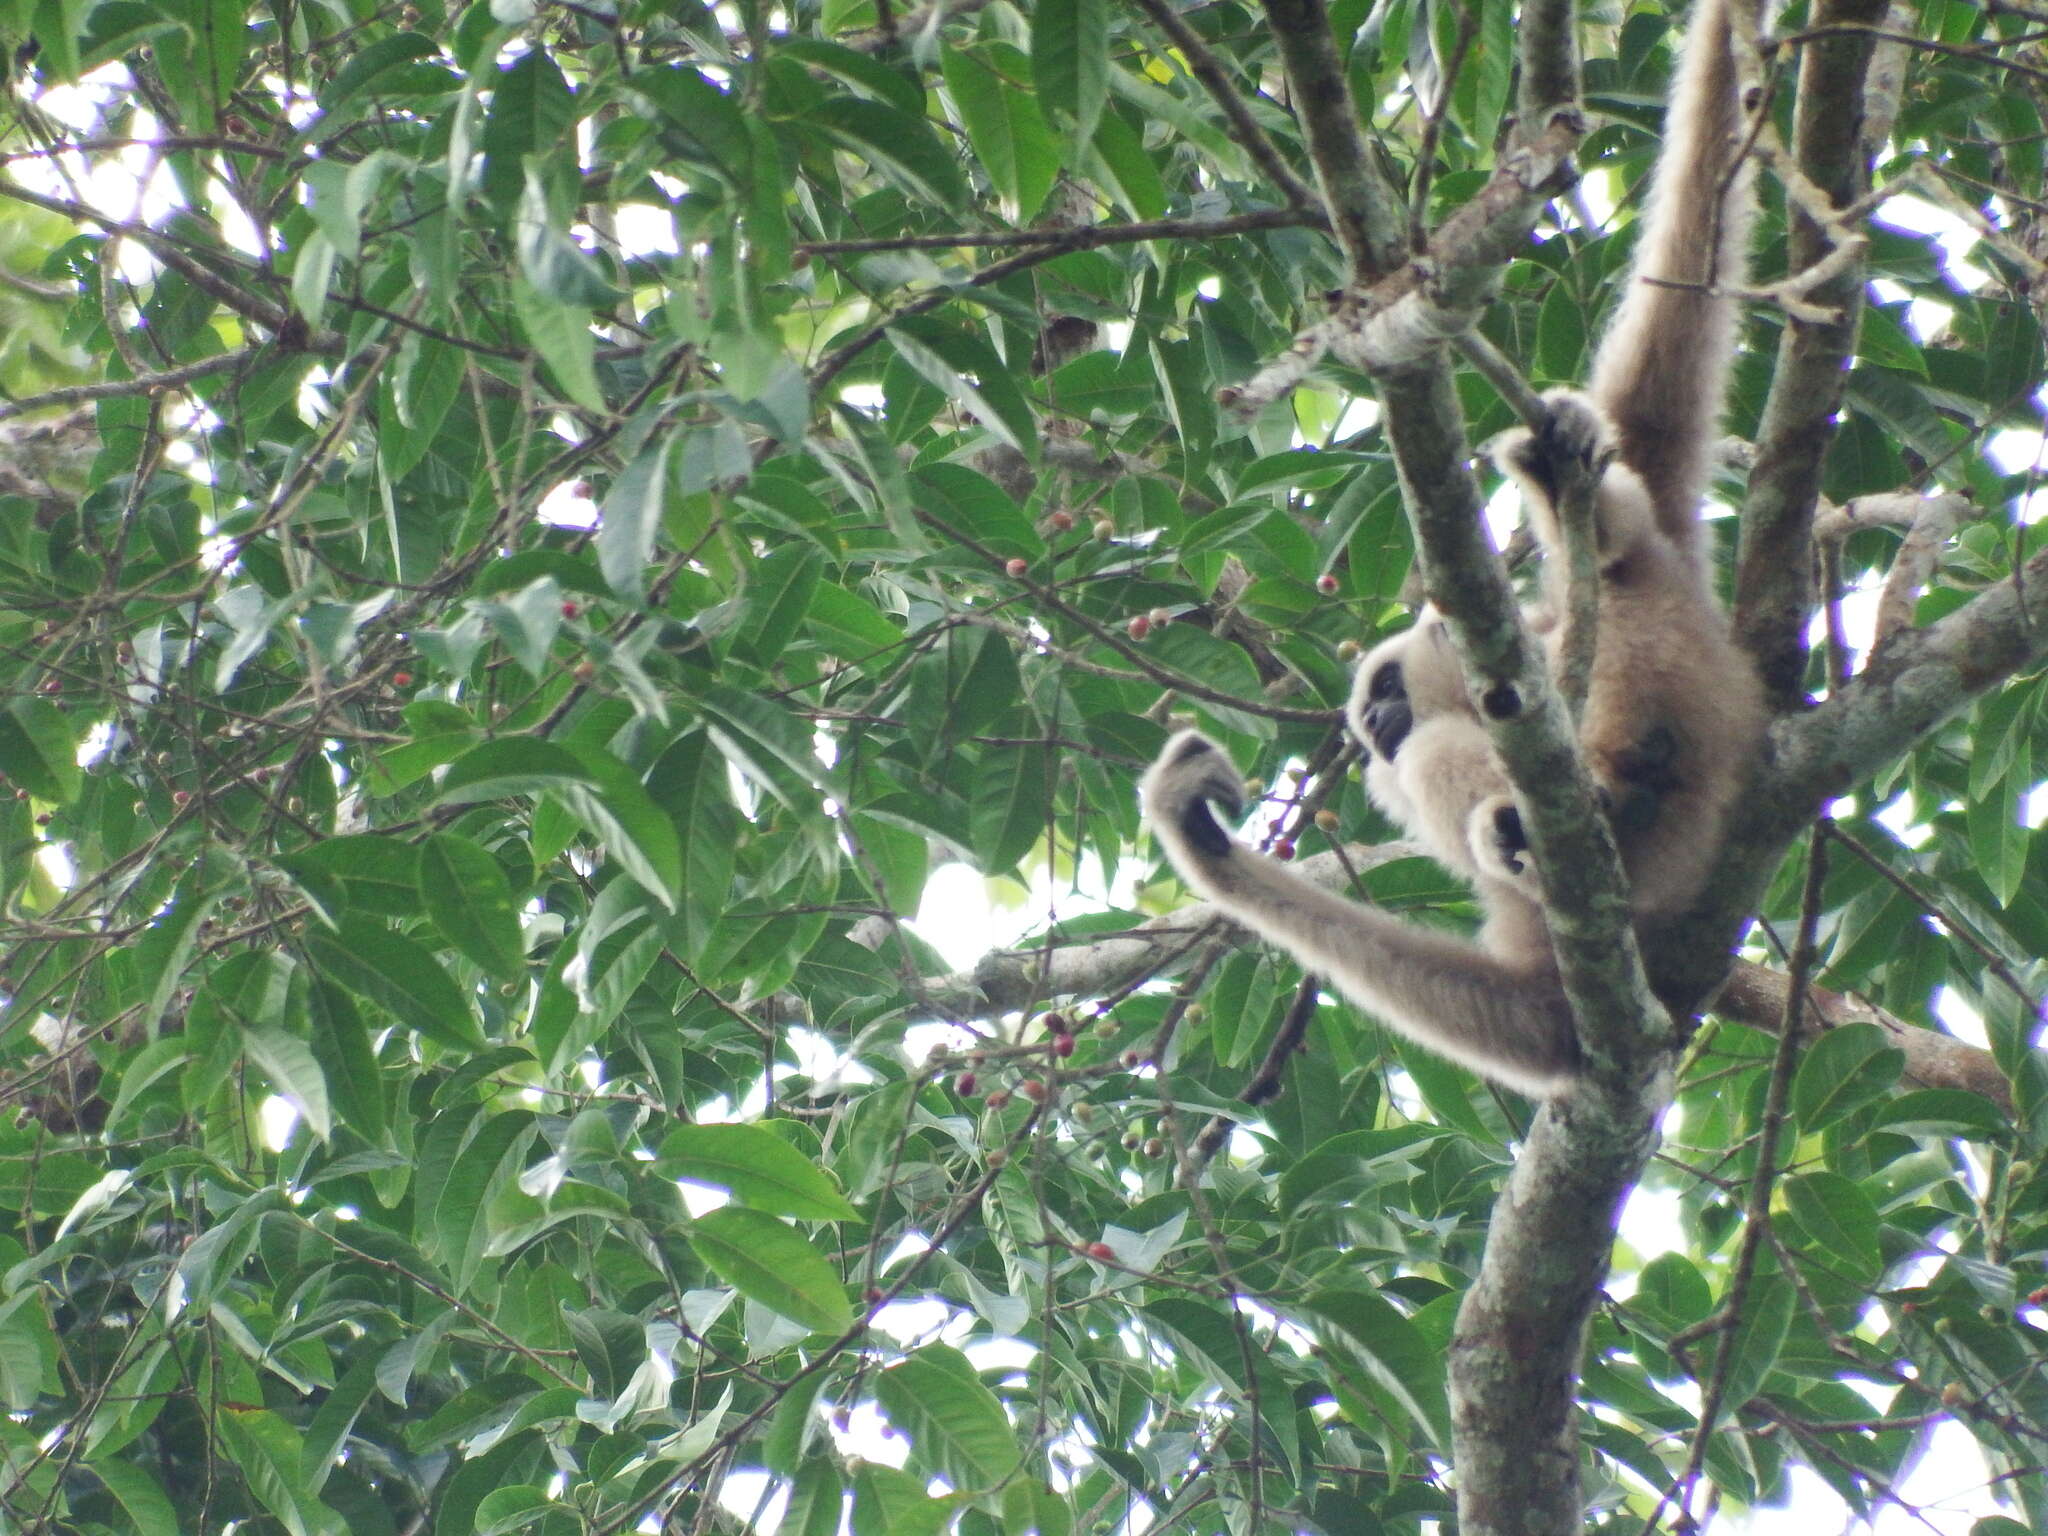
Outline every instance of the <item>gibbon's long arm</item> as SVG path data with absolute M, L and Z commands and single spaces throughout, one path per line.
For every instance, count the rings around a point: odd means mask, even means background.
M 1664 140 L 1639 228 L 1631 281 L 1597 351 L 1587 392 L 1612 420 L 1618 435 L 1618 459 L 1639 474 L 1650 494 L 1659 528 L 1682 549 L 1693 551 L 1699 542 L 1698 503 L 1704 493 L 1735 347 L 1739 315 L 1728 290 L 1743 283 L 1755 201 L 1744 143 L 1744 121 L 1729 38 L 1730 25 L 1756 26 L 1753 0 L 1697 0 L 1664 119 Z
M 1222 749 L 1195 731 L 1172 737 L 1144 780 L 1142 792 L 1146 817 L 1182 879 L 1226 914 L 1285 950 L 1410 1039 L 1493 1080 L 1536 1097 L 1552 1096 L 1567 1088 L 1579 1069 L 1572 1018 L 1548 958 L 1515 966 L 1464 941 L 1416 927 L 1316 888 L 1272 859 L 1243 846 L 1216 821 L 1211 802 L 1235 816 L 1242 807 L 1242 780 Z

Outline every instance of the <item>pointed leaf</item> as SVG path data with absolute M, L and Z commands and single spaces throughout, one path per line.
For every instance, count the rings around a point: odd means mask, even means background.
M 851 1327 L 854 1318 L 841 1281 L 827 1262 L 801 1233 L 777 1218 L 747 1208 L 728 1206 L 698 1219 L 692 1226 L 690 1240 L 693 1249 L 707 1266 L 746 1297 L 818 1332 L 839 1334 Z
M 309 929 L 304 941 L 318 971 L 380 1006 L 396 1020 L 426 1037 L 466 1050 L 483 1045 L 468 999 L 428 948 L 414 940 L 366 918 L 350 916 L 332 935 Z
M 965 1492 L 993 1489 L 1014 1473 L 1023 1458 L 1017 1435 L 999 1401 L 958 1352 L 943 1345 L 931 1345 L 879 1375 L 875 1384 L 876 1395 L 892 1423 L 909 1435 L 921 1469 L 943 1477 Z
M 326 1080 L 311 1048 L 303 1041 L 278 1029 L 245 1029 L 242 1038 L 244 1054 L 267 1076 L 273 1090 L 288 1101 L 321 1142 L 329 1140 L 332 1124 Z
M 502 866 L 488 851 L 471 840 L 448 833 L 436 833 L 420 848 L 418 856 L 418 888 L 422 906 L 440 931 L 458 951 L 489 974 L 503 979 L 518 975 L 524 967 L 518 909 Z
M 662 1177 L 687 1179 L 724 1188 L 749 1207 L 777 1215 L 819 1220 L 856 1219 L 858 1215 L 831 1178 L 783 1138 L 761 1127 L 743 1124 L 712 1124 L 681 1127 L 670 1133 L 661 1146 L 655 1169 Z
M 570 784 L 594 784 L 592 773 L 575 754 L 559 744 L 535 737 L 521 736 L 504 738 L 479 744 L 454 762 L 443 779 L 437 803 L 451 805 L 476 803 L 518 795 L 538 794 Z
M 77 763 L 77 742 L 66 716 L 56 705 L 41 697 L 25 696 L 12 699 L 0 713 L 0 772 L 37 799 L 66 805 L 78 796 L 83 778 Z
M 645 572 L 652 559 L 663 518 L 669 482 L 668 464 L 675 437 L 666 435 L 640 453 L 615 480 L 604 501 L 596 538 L 599 566 L 610 589 L 629 599 L 639 601 L 645 592 Z

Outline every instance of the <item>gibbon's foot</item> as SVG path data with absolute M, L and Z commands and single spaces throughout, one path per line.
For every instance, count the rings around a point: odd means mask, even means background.
M 1565 482 L 1599 477 L 1613 458 L 1617 447 L 1614 428 L 1607 414 L 1589 398 L 1576 390 L 1558 389 L 1544 395 L 1548 413 L 1535 428 L 1512 431 L 1501 438 L 1495 456 L 1502 467 L 1535 483 L 1552 504 L 1558 502 Z
M 1481 872 L 1512 883 L 1521 883 L 1533 878 L 1533 864 L 1518 808 L 1509 796 L 1495 795 L 1482 800 L 1473 810 L 1468 823 L 1468 842 L 1475 863 Z
M 1592 476 L 1602 471 L 1616 450 L 1614 429 L 1607 415 L 1585 395 L 1573 390 L 1553 390 L 1544 397 L 1549 413 L 1535 435 L 1534 448 L 1559 466 L 1569 465 L 1580 474 Z
M 1241 776 L 1222 748 L 1198 732 L 1188 729 L 1170 738 L 1142 782 L 1141 791 L 1145 812 L 1155 824 L 1171 824 L 1200 853 L 1211 858 L 1223 858 L 1233 849 L 1236 840 L 1216 821 L 1212 805 L 1234 820 L 1244 809 L 1244 788 Z

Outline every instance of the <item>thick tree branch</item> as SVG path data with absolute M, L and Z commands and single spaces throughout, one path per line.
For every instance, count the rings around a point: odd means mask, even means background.
M 2048 659 L 2048 550 L 2032 557 L 2011 580 L 1980 594 L 1967 605 L 1927 627 L 1891 636 L 1874 651 L 1863 671 L 1838 695 L 1811 712 L 1783 722 L 1774 730 L 1775 762 L 1765 781 L 1763 807 L 1775 826 L 1805 819 L 1825 798 L 1843 793 L 1904 753 L 1944 721 L 2017 672 Z
M 1802 695 L 1805 667 L 1805 628 L 1815 602 L 1811 530 L 1825 452 L 1833 437 L 1860 312 L 1865 262 L 1850 259 L 1803 297 L 1835 314 L 1825 321 L 1789 312 L 1758 436 L 1757 456 L 1742 517 L 1734 607 L 1735 631 L 1756 658 L 1770 695 L 1786 704 Z M 1873 42 L 1864 31 L 1835 31 L 1808 39 L 1802 54 L 1791 161 L 1799 180 L 1824 195 L 1832 209 L 1848 208 L 1868 190 L 1868 163 L 1863 145 L 1864 84 Z M 1821 263 L 1844 239 L 1840 228 L 1816 217 L 1809 196 L 1790 200 L 1787 267 L 1797 273 Z M 1822 0 L 1813 18 L 1816 29 L 1881 20 L 1888 0 Z
M 1585 129 L 1577 113 L 1561 112 L 1540 132 L 1505 153 L 1486 185 L 1437 229 L 1427 252 L 1391 274 L 1360 299 L 1344 301 L 1334 313 L 1304 331 L 1291 349 L 1238 388 L 1221 392 L 1224 402 L 1250 412 L 1262 408 L 1296 388 L 1326 352 L 1367 372 L 1408 367 L 1468 331 L 1495 293 L 1506 262 L 1522 252 L 1546 202 L 1577 179 L 1572 155 Z
M 1446 359 L 1440 353 L 1428 363 L 1379 378 L 1386 423 L 1432 597 L 1443 611 L 1523 806 L 1524 821 L 1539 868 L 1571 873 L 1546 883 L 1546 902 L 1558 964 L 1590 1065 L 1582 1089 L 1545 1106 L 1497 1204 L 1481 1269 L 1463 1304 L 1452 1346 L 1450 1384 L 1461 1528 L 1477 1536 L 1563 1535 L 1578 1530 L 1582 1515 L 1572 1395 L 1583 1325 L 1607 1270 L 1615 1216 L 1654 1145 L 1656 1120 L 1669 1098 L 1664 1049 L 1671 1022 L 1652 994 L 1631 933 L 1625 884 L 1609 827 L 1599 813 L 1568 715 L 1522 622 L 1500 561 L 1488 544 Z
M 1932 1029 L 1918 1027 L 1865 1000 L 1809 983 L 1800 1027 L 1806 1044 L 1827 1030 L 1855 1023 L 1877 1024 L 1906 1056 L 1906 1075 L 1919 1086 L 1960 1089 L 1980 1094 L 2009 1113 L 2012 1108 L 2009 1083 L 1989 1052 Z M 1713 1007 L 1716 1014 L 1767 1032 L 1775 1032 L 1783 1021 L 1792 981 L 1788 974 L 1749 962 L 1738 962 Z
M 1348 258 L 1355 285 L 1368 285 L 1395 269 L 1405 255 L 1405 216 L 1401 202 L 1370 156 L 1360 125 L 1360 116 L 1332 35 L 1324 0 L 1268 0 L 1265 9 L 1291 88 L 1294 108 L 1300 115 L 1319 185 L 1337 237 Z

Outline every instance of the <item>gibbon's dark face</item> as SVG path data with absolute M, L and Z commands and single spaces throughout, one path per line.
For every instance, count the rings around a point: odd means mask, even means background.
M 1405 683 L 1401 661 L 1398 657 L 1389 657 L 1375 663 L 1365 682 L 1358 719 L 1363 734 L 1373 751 L 1384 760 L 1391 763 L 1414 725 L 1413 711 Z
M 1362 659 L 1346 709 L 1347 724 L 1380 763 L 1391 763 L 1415 727 L 1447 713 L 1476 717 L 1444 623 L 1434 609 L 1425 607 L 1412 628 L 1379 644 Z

